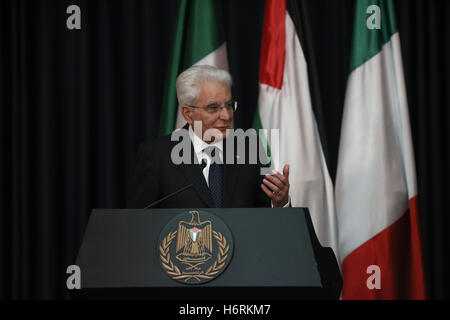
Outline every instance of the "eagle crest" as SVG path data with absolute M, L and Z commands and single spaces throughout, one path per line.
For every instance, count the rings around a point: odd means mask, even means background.
M 211 220 L 200 222 L 200 219 L 198 211 L 190 211 L 192 216 L 190 222 L 183 221 L 179 221 L 178 228 L 176 246 L 176 258 L 181 262 L 190 266 L 185 270 L 199 270 L 198 265 L 203 264 L 211 258 L 212 254 L 212 231 Z

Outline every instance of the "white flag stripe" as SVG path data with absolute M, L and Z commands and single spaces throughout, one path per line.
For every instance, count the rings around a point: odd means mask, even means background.
M 402 66 L 398 33 L 392 36 L 390 41 L 383 46 L 382 51 L 351 73 L 348 81 L 343 120 L 336 185 L 336 205 L 338 209 L 339 231 L 339 245 L 340 255 L 344 258 L 355 249 L 391 225 L 405 213 L 409 207 L 408 199 L 417 194 L 415 179 L 415 170 Z

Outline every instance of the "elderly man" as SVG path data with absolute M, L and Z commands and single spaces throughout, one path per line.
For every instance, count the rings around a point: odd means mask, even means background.
M 224 142 L 231 127 L 236 105 L 231 96 L 232 79 L 228 72 L 211 66 L 194 66 L 180 74 L 176 83 L 177 95 L 182 114 L 187 123 L 183 128 L 188 134 L 192 157 L 189 163 L 174 164 L 172 151 L 178 142 L 172 141 L 170 135 L 159 138 L 152 142 L 145 143 L 140 147 L 129 190 L 127 206 L 133 208 L 144 208 L 157 201 L 153 207 L 173 208 L 236 207 L 281 207 L 289 205 L 289 165 L 283 167 L 283 174 L 276 172 L 271 175 L 260 176 L 262 163 L 227 163 L 227 153 L 234 152 L 232 159 L 237 159 L 236 150 L 228 150 Z

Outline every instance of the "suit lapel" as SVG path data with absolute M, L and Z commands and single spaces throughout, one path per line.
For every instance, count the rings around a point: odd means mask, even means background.
M 226 148 L 226 140 L 224 140 L 223 147 L 224 152 L 223 153 L 224 170 L 223 173 L 224 180 L 223 183 L 223 207 L 232 207 L 232 203 L 233 195 L 235 189 L 235 185 L 238 177 L 240 166 L 236 164 L 236 156 L 235 150 L 229 150 L 228 152 L 233 152 L 233 159 L 235 164 L 227 164 L 226 157 L 227 152 Z
M 210 191 L 207 185 L 199 164 L 198 163 L 193 146 L 191 141 L 191 164 L 183 164 L 179 165 L 180 170 L 185 177 L 188 182 L 191 183 L 195 182 L 193 188 L 199 196 L 208 207 L 215 207 Z

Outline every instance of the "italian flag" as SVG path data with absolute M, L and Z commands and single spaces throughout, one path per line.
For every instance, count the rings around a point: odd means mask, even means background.
M 177 77 L 181 72 L 194 65 L 212 65 L 222 69 L 228 70 L 227 52 L 222 22 L 220 3 L 215 0 L 197 0 L 193 1 L 181 0 L 179 6 L 173 46 L 169 63 L 161 112 L 159 134 L 164 135 L 170 134 L 174 129 L 182 127 L 186 123 L 180 112 L 177 100 L 175 86 Z
M 418 219 L 415 166 L 398 30 L 396 26 L 392 1 L 374 0 L 357 0 L 356 4 L 350 74 L 348 80 L 341 133 L 336 184 L 336 205 L 339 227 L 339 250 L 342 260 L 343 283 L 342 299 L 425 299 L 424 275 Z
M 322 246 L 331 247 L 337 256 L 337 225 L 335 212 L 333 186 L 328 172 L 325 154 L 322 145 L 324 135 L 320 123 L 319 94 L 313 94 L 317 88 L 310 85 L 314 83 L 314 72 L 309 73 L 313 65 L 306 63 L 313 61 L 314 55 L 305 56 L 305 52 L 310 52 L 311 48 L 306 41 L 310 38 L 308 16 L 301 2 L 294 1 L 266 0 L 259 75 L 259 92 L 258 109 L 255 119 L 254 129 L 268 129 L 267 135 L 262 135 L 262 140 L 267 140 L 271 156 L 271 164 L 280 173 L 286 163 L 290 165 L 290 193 L 292 207 L 308 207 L 317 236 Z M 271 140 L 271 129 L 279 130 L 279 139 Z

